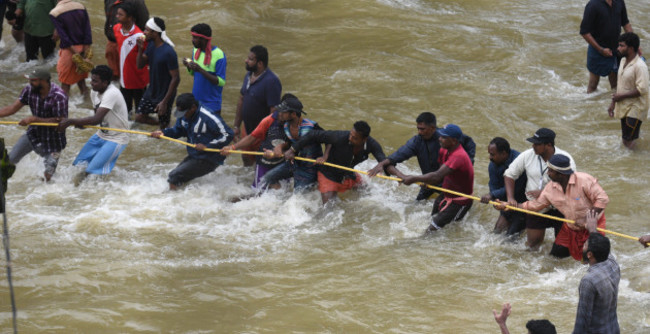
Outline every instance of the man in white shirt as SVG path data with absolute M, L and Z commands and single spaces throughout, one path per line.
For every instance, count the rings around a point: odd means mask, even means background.
M 515 198 L 515 181 L 525 172 L 527 177 L 526 190 L 526 196 L 529 200 L 536 199 L 540 194 L 542 190 L 550 180 L 547 173 L 547 166 L 546 161 L 555 154 L 561 154 L 569 157 L 572 170 L 576 170 L 575 163 L 571 155 L 560 149 L 555 147 L 554 143 L 555 139 L 555 132 L 546 128 L 539 128 L 532 137 L 526 139 L 533 144 L 532 148 L 523 152 L 511 163 L 509 167 L 504 173 L 504 178 L 508 204 L 516 207 L 517 202 Z M 552 227 L 555 231 L 556 237 L 559 232 L 563 223 L 559 221 L 532 215 L 526 215 L 527 246 L 533 250 L 538 249 L 544 239 L 546 228 Z M 559 257 L 564 257 L 568 256 L 568 249 L 561 249 L 565 247 L 554 244 L 550 254 Z M 553 216 L 563 217 L 560 212 L 553 208 L 543 213 Z
M 91 70 L 91 82 L 92 90 L 91 97 L 95 111 L 94 115 L 86 118 L 68 119 L 61 121 L 58 127 L 59 131 L 64 131 L 69 126 L 84 127 L 82 126 L 101 124 L 101 127 L 121 129 L 129 129 L 128 114 L 126 103 L 119 89 L 111 85 L 112 71 L 107 65 L 100 65 Z M 88 165 L 83 176 L 90 174 L 96 174 L 103 175 L 111 172 L 119 156 L 126 147 L 129 139 L 126 133 L 101 129 L 88 140 L 72 164 L 87 163 Z

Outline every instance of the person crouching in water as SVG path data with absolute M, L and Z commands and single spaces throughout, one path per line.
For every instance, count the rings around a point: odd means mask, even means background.
M 195 144 L 195 147 L 187 147 L 188 156 L 173 170 L 169 174 L 168 181 L 170 190 L 174 190 L 193 179 L 206 175 L 215 170 L 218 166 L 223 164 L 225 157 L 216 152 L 206 152 L 205 148 L 219 149 L 229 144 L 234 136 L 233 130 L 227 126 L 223 119 L 212 111 L 200 105 L 191 93 L 185 93 L 178 96 L 176 103 L 177 109 L 175 115 L 177 119 L 176 124 L 172 127 L 152 132 L 151 137 L 158 138 L 164 136 L 172 138 L 187 137 L 189 143 Z

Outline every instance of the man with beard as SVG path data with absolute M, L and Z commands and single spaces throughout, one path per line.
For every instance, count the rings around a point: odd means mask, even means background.
M 383 171 L 401 178 L 405 175 L 394 166 L 416 156 L 418 163 L 423 175 L 438 170 L 440 166 L 438 160 L 438 153 L 440 149 L 439 134 L 437 131 L 436 118 L 434 114 L 430 112 L 422 112 L 416 119 L 416 126 L 418 134 L 410 139 L 406 144 L 401 147 L 387 158 L 368 171 L 368 175 L 372 177 Z M 476 146 L 472 138 L 463 134 L 459 140 L 470 159 L 473 165 Z M 437 191 L 422 185 L 415 201 L 425 200 L 431 197 Z
M 351 168 L 368 159 L 370 153 L 378 162 L 383 161 L 385 156 L 380 144 L 370 136 L 371 127 L 364 121 L 358 121 L 353 124 L 353 129 L 349 131 L 335 131 L 313 130 L 298 141 L 292 144 L 284 154 L 285 159 L 293 161 L 296 155 L 306 147 L 315 144 L 322 144 L 331 145 L 331 149 L 326 162 L 346 167 Z M 350 189 L 359 187 L 362 183 L 361 177 L 358 173 L 327 166 L 323 166 L 318 172 L 318 185 L 323 204 L 336 197 L 337 193 L 344 192 Z
M 113 75 L 116 80 L 120 75 L 120 57 L 116 37 L 114 33 L 114 25 L 118 23 L 117 10 L 120 4 L 127 3 L 133 10 L 131 14 L 135 24 L 140 30 L 144 31 L 146 23 L 149 18 L 149 12 L 143 0 L 104 0 L 104 3 L 106 18 L 104 29 L 104 33 L 107 38 L 107 42 L 105 51 L 105 55 L 108 65 L 113 71 Z
M 525 174 L 526 180 L 526 196 L 529 201 L 537 198 L 549 181 L 546 164 L 546 161 L 555 154 L 562 154 L 570 159 L 571 169 L 575 171 L 576 167 L 571 155 L 555 146 L 555 132 L 546 128 L 541 128 L 536 131 L 534 135 L 526 140 L 532 143 L 532 148 L 521 153 L 510 165 L 504 173 L 504 180 L 508 204 L 512 206 L 516 206 L 518 202 L 515 195 L 515 181 Z M 532 250 L 537 250 L 543 241 L 546 228 L 553 227 L 556 237 L 562 227 L 562 223 L 556 220 L 541 217 L 533 215 L 526 215 L 526 220 L 527 246 Z M 561 213 L 555 209 L 550 208 L 540 212 L 553 216 L 561 217 Z M 555 248 L 551 250 L 551 254 L 560 249 Z
M 443 128 L 438 130 L 439 134 L 440 148 L 438 155 L 438 162 L 440 166 L 436 171 L 417 176 L 413 175 L 403 175 L 402 180 L 405 185 L 420 182 L 432 185 L 442 184 L 442 188 L 465 194 L 471 195 L 473 191 L 474 170 L 469 157 L 463 148 L 459 141 L 462 136 L 461 128 L 454 124 L 448 124 Z M 445 192 L 444 195 L 438 196 L 434 202 L 429 226 L 425 233 L 435 232 L 453 221 L 458 221 L 462 219 L 472 206 L 473 200 Z
M 135 118 L 136 122 L 154 125 L 159 125 L 160 129 L 164 129 L 170 124 L 171 111 L 177 88 L 180 82 L 177 55 L 175 51 L 173 42 L 166 36 L 164 20 L 154 17 L 147 21 L 144 32 L 147 42 L 146 48 L 142 39 L 137 39 L 138 51 L 136 59 L 137 68 L 141 69 L 149 65 L 149 85 L 144 94 L 137 109 Z M 148 114 L 157 113 L 158 119 L 150 118 Z
M 597 232 L 598 214 L 595 210 L 589 210 L 586 215 L 586 227 L 590 234 L 582 249 L 582 261 L 589 264 L 589 269 L 579 284 L 579 297 L 573 334 L 586 333 L 599 333 L 616 334 L 620 332 L 617 316 L 617 306 L 618 290 L 620 279 L 620 269 L 615 259 L 611 254 L 611 247 L 609 239 Z
M 137 40 L 143 38 L 144 35 L 140 28 L 136 25 L 134 16 L 135 8 L 130 2 L 123 2 L 118 6 L 116 15 L 118 22 L 113 27 L 119 55 L 119 71 L 120 90 L 125 100 L 129 114 L 131 114 L 134 107 L 138 107 L 149 81 L 149 70 L 147 66 L 137 69 L 137 52 L 138 54 Z
M 26 76 L 29 80 L 29 84 L 23 90 L 19 98 L 10 106 L 0 109 L 0 118 L 15 114 L 25 105 L 29 105 L 32 115 L 21 120 L 19 124 L 25 126 L 31 123 L 57 123 L 68 116 L 68 97 L 60 87 L 50 81 L 51 77 L 49 72 L 42 68 L 37 68 Z M 9 159 L 12 164 L 17 164 L 24 156 L 33 151 L 44 158 L 45 169 L 44 174 L 44 180 L 49 181 L 57 168 L 60 152 L 66 147 L 66 138 L 64 133 L 57 132 L 56 128 L 48 126 L 36 126 L 30 125 L 25 135 L 21 136 L 13 147 L 9 155 Z
M 192 58 L 185 58 L 183 62 L 189 73 L 194 79 L 192 94 L 201 104 L 218 115 L 221 115 L 222 92 L 225 84 L 226 72 L 226 58 L 224 52 L 215 45 L 211 45 L 212 39 L 212 31 L 210 25 L 203 23 L 191 27 L 192 43 L 194 47 L 192 54 Z
M 620 36 L 618 50 L 622 57 L 618 73 L 618 82 L 620 83 L 616 88 L 616 93 L 613 94 L 612 101 L 608 109 L 609 116 L 619 118 L 621 122 L 622 134 L 622 141 L 625 147 L 629 149 L 633 149 L 638 138 L 642 122 L 647 118 L 649 103 L 648 91 L 649 81 L 648 68 L 644 60 L 638 54 L 640 43 L 639 37 L 634 32 L 629 32 Z
M 585 242 L 589 237 L 589 231 L 585 229 L 585 219 L 588 211 L 592 209 L 599 213 L 598 227 L 605 229 L 606 222 L 603 211 L 609 201 L 608 196 L 599 184 L 596 178 L 588 174 L 574 171 L 569 157 L 561 154 L 555 154 L 547 161 L 548 175 L 551 180 L 543 189 L 539 196 L 521 204 L 515 204 L 514 206 L 525 210 L 540 211 L 552 205 L 567 219 L 574 220 L 575 224 L 563 223 L 554 243 L 550 254 L 561 259 L 570 256 L 579 261 L 582 257 L 582 248 Z M 500 204 L 495 207 L 499 210 L 506 210 L 504 204 Z
M 237 109 L 233 128 L 235 135 L 235 142 L 239 138 L 251 134 L 262 120 L 274 111 L 274 107 L 280 103 L 282 87 L 279 78 L 268 67 L 269 58 L 268 51 L 264 46 L 257 45 L 252 47 L 245 61 L 245 65 L 248 72 L 245 76 L 243 84 L 240 91 L 241 95 L 237 105 Z M 255 160 L 255 156 L 242 155 L 242 159 L 245 166 L 251 166 Z M 257 151 L 261 142 L 257 141 L 252 143 L 246 147 L 242 146 L 241 149 L 251 151 Z M 242 121 L 244 125 L 243 131 L 240 135 Z

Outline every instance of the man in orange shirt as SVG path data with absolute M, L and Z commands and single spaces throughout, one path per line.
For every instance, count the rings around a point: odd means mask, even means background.
M 605 228 L 605 217 L 603 211 L 610 199 L 594 177 L 586 173 L 574 172 L 570 166 L 570 160 L 566 155 L 555 154 L 547 161 L 548 175 L 551 180 L 544 188 L 538 198 L 516 205 L 520 208 L 532 211 L 539 211 L 551 205 L 561 212 L 566 219 L 573 220 L 575 224 L 564 223 L 553 245 L 551 253 L 555 257 L 564 258 L 570 255 L 577 260 L 582 260 L 582 248 L 590 233 L 585 228 L 585 220 L 587 212 L 593 208 L 599 215 L 598 227 Z M 500 210 L 505 210 L 505 203 L 495 207 Z

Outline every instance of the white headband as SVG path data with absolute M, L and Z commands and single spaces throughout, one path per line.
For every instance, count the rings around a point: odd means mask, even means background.
M 175 47 L 175 45 L 167 35 L 166 32 L 161 29 L 155 22 L 154 18 L 150 18 L 146 23 L 146 27 L 150 28 L 150 29 L 155 31 L 161 33 L 161 39 L 168 44 L 173 47 Z

